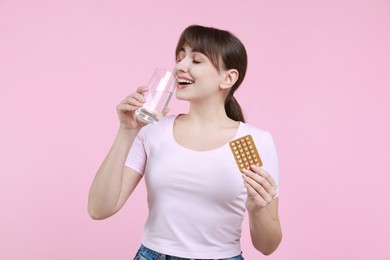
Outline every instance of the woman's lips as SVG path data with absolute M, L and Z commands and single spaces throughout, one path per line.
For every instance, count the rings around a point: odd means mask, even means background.
M 189 78 L 182 76 L 178 76 L 177 81 L 177 87 L 180 89 L 184 89 L 189 87 L 193 85 L 195 81 Z
M 178 82 L 177 87 L 179 89 L 184 89 L 189 87 L 193 85 L 194 84 L 179 84 Z

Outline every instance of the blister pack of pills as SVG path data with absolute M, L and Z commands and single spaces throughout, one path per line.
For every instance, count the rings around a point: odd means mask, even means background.
M 250 166 L 252 165 L 256 165 L 260 167 L 262 166 L 262 162 L 254 142 L 252 137 L 251 135 L 247 135 L 247 136 L 242 137 L 229 142 L 230 147 L 232 151 L 237 164 L 241 173 L 245 169 L 246 169 L 250 170 Z

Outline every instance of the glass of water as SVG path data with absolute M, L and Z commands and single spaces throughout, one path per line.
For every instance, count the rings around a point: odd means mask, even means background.
M 136 115 L 137 119 L 147 124 L 152 123 L 156 123 L 160 120 L 163 115 L 163 112 L 168 105 L 173 94 L 176 86 L 176 78 L 174 74 L 170 71 L 162 68 L 157 68 L 146 86 L 148 87 L 148 92 L 145 93 L 145 102 L 143 106 L 136 111 Z

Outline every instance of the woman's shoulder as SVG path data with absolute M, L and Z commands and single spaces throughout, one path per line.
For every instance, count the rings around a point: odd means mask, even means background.
M 245 135 L 252 135 L 252 136 L 255 140 L 260 141 L 267 139 L 268 139 L 272 140 L 273 138 L 270 132 L 266 129 L 259 127 L 253 125 L 249 123 L 241 123 L 242 127 L 242 134 Z
M 142 134 L 147 134 L 152 133 L 156 131 L 160 131 L 164 128 L 166 128 L 170 127 L 177 115 L 167 115 L 169 116 L 164 116 L 156 123 L 152 123 L 145 126 L 140 130 L 144 133 Z
M 244 131 L 250 133 L 250 134 L 261 135 L 268 133 L 269 131 L 263 128 L 259 127 L 256 126 L 249 123 L 245 123 L 241 122 L 241 123 L 243 130 Z

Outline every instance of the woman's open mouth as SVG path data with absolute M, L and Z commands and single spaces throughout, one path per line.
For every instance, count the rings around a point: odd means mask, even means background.
M 177 81 L 177 88 L 182 89 L 186 88 L 194 84 L 195 81 L 194 81 L 187 79 L 182 78 L 178 78 Z

